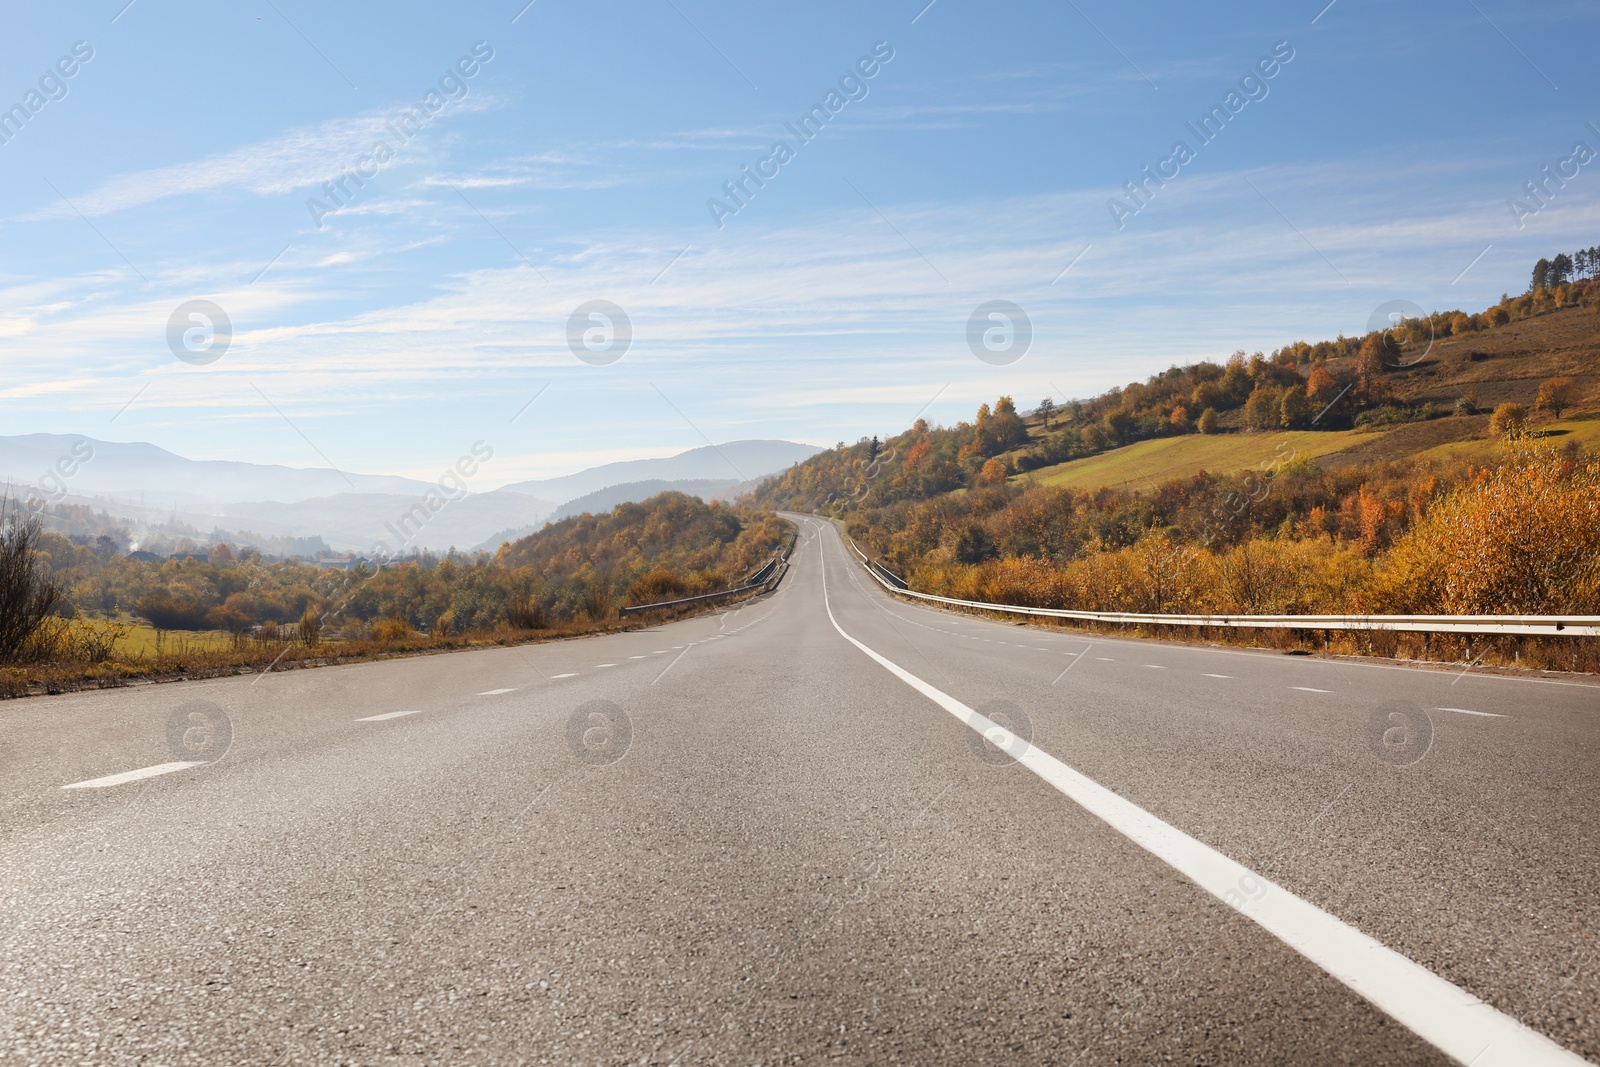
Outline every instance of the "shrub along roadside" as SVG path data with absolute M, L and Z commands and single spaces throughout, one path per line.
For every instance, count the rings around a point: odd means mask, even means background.
M 1192 614 L 1600 614 L 1600 457 L 1518 438 L 1501 465 L 1465 476 L 1441 492 L 1414 498 L 1410 526 L 1383 528 L 1390 508 L 1363 484 L 1355 496 L 1348 536 L 1336 536 L 1316 506 L 1252 536 L 1196 544 L 1180 527 L 1151 526 L 1132 543 L 1114 547 L 1097 537 L 1058 559 L 1032 553 L 1006 554 L 994 546 L 976 559 L 962 549 L 984 539 L 995 545 L 1029 544 L 1031 535 L 996 521 L 1037 518 L 1017 501 L 1005 500 L 957 533 L 949 547 L 915 558 L 903 574 L 918 592 L 993 603 L 1093 611 Z M 1568 670 L 1600 670 L 1600 639 L 1265 631 L 1274 647 L 1318 647 L 1334 652 L 1452 658 Z M 894 533 L 859 520 L 851 534 L 892 558 L 917 523 L 914 517 Z M 1204 633 L 1204 640 L 1239 641 L 1239 631 L 1221 628 Z M 1199 638 L 1193 627 L 1164 627 L 1144 631 Z M 1292 480 L 1280 492 L 1293 494 Z

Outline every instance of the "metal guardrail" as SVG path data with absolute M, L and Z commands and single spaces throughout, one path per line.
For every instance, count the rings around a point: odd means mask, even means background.
M 865 555 L 852 539 L 846 538 L 869 572 L 889 592 L 918 599 L 987 611 L 1087 621 L 1133 624 L 1301 630 L 1344 630 L 1426 632 L 1480 634 L 1516 634 L 1532 636 L 1600 636 L 1600 616 L 1555 616 L 1365 615 L 1181 615 L 1084 611 L 1065 609 L 1037 608 L 963 600 L 912 591 L 889 580 L 901 581 Z
M 871 559 L 865 561 L 870 569 L 874 571 L 884 580 L 892 584 L 900 591 L 909 591 L 909 585 L 905 580 Z
M 668 601 L 641 605 L 619 607 L 619 616 L 633 614 L 651 610 L 694 604 L 756 591 L 769 591 L 777 586 L 788 570 L 786 557 L 774 556 L 742 586 L 731 589 Z M 780 563 L 784 564 L 781 571 L 774 572 Z

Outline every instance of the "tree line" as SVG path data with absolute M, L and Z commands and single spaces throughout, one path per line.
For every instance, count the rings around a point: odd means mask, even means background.
M 1552 258 L 1540 258 L 1533 267 L 1529 289 L 1530 293 L 1545 289 L 1553 289 L 1573 281 L 1595 278 L 1600 272 L 1600 246 L 1579 249 L 1573 253 L 1559 253 Z
M 141 560 L 124 552 L 109 538 L 84 545 L 42 529 L 38 516 L 0 501 L 0 673 L 83 657 L 91 642 L 95 664 L 116 659 L 116 643 L 131 624 L 146 623 L 160 631 L 225 631 L 246 661 L 257 643 L 296 642 L 308 648 L 329 642 L 407 642 L 425 634 L 435 638 L 558 630 L 571 633 L 610 624 L 622 603 L 652 602 L 660 590 L 702 592 L 731 587 L 776 552 L 790 526 L 767 510 L 704 501 L 681 493 L 669 492 L 604 513 L 571 517 L 490 553 L 429 555 L 346 571 L 294 560 L 271 560 L 224 543 L 182 559 Z

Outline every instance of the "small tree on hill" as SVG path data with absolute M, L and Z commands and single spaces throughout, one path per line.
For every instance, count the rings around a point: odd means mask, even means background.
M 1316 366 L 1307 378 L 1306 393 L 1308 398 L 1320 407 L 1332 402 L 1337 397 L 1341 388 L 1332 373 L 1324 366 Z
M 1281 426 L 1291 429 L 1303 429 L 1309 424 L 1316 411 L 1316 406 L 1304 390 L 1295 388 L 1285 389 L 1282 395 L 1279 412 Z
M 1573 269 L 1573 262 L 1570 256 L 1565 253 L 1560 253 L 1549 261 L 1547 280 L 1547 285 L 1552 288 L 1565 284 L 1570 279 Z
M 1571 406 L 1574 383 L 1569 377 L 1554 377 L 1544 381 L 1539 389 L 1536 401 L 1536 409 L 1550 411 L 1558 420 L 1561 416 L 1562 411 Z
M 1197 423 L 1197 428 L 1201 434 L 1212 435 L 1220 432 L 1220 419 L 1215 409 L 1207 407 L 1202 413 Z
M 1519 436 L 1526 426 L 1527 412 L 1523 405 L 1507 401 L 1497 406 L 1491 416 L 1489 428 L 1492 435 L 1510 437 Z
M 1269 386 L 1259 385 L 1251 394 L 1245 406 L 1245 415 L 1247 426 L 1251 429 L 1258 430 L 1277 428 L 1280 418 L 1280 401 L 1278 392 Z

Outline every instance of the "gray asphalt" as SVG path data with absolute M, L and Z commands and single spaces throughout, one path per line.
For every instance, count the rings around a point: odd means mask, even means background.
M 734 610 L 648 630 L 577 641 L 22 701 L 0 707 L 0 1061 L 7 1063 L 281 1064 L 678 1063 L 1427 1064 L 1451 1061 L 1376 1007 L 1045 783 L 841 638 L 823 606 L 823 576 L 840 627 L 925 681 L 1020 732 L 1051 755 L 1578 1054 L 1600 1062 L 1600 780 L 1600 688 L 1579 678 L 1511 678 L 1077 635 L 956 616 L 889 599 L 853 561 L 830 526 L 804 519 L 793 568 L 779 592 Z M 123 785 L 62 787 L 178 760 L 198 765 Z M 1403 735 L 1384 735 L 1391 705 L 1415 709 Z

